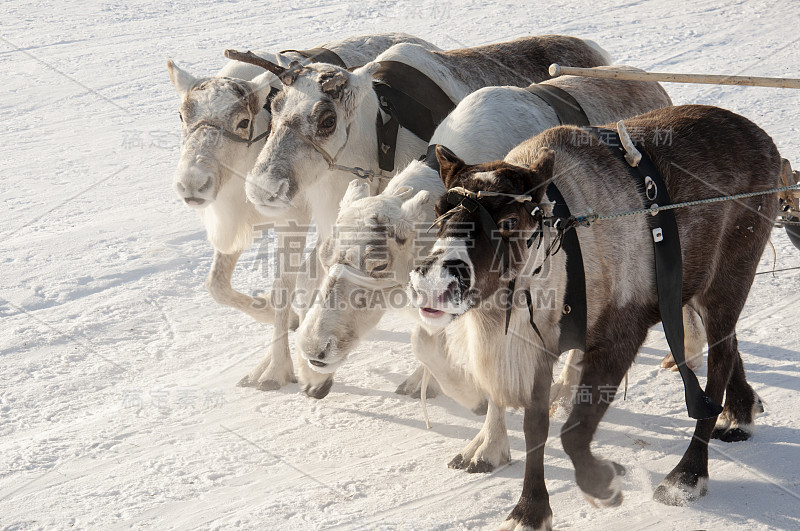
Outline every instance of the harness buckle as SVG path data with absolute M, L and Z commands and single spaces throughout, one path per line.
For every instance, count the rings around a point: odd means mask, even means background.
M 655 200 L 658 194 L 658 188 L 654 180 L 649 176 L 645 176 L 645 191 L 647 199 L 651 201 Z
M 663 232 L 661 227 L 657 227 L 652 230 L 653 240 L 657 243 L 663 241 L 664 237 L 663 236 Z

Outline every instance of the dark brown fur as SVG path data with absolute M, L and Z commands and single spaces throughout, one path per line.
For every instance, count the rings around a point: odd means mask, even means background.
M 607 62 L 603 55 L 578 38 L 560 35 L 543 35 L 521 38 L 506 42 L 434 53 L 466 84 L 470 85 L 475 82 L 475 72 L 469 72 L 469 76 L 461 77 L 460 67 L 466 58 L 484 78 L 481 87 L 496 84 L 496 79 L 506 79 L 508 84 L 522 86 L 550 79 L 548 69 L 551 64 L 557 62 L 574 66 L 584 66 L 589 67 L 606 65 Z

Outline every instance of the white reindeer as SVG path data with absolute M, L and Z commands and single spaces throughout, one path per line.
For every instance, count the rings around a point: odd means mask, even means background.
M 244 177 L 253 167 L 269 131 L 271 112 L 264 106 L 272 91 L 282 89 L 282 84 L 274 74 L 259 67 L 231 60 L 212 78 L 196 78 L 170 60 L 167 64 L 170 78 L 181 98 L 180 113 L 183 131 L 181 156 L 174 178 L 174 190 L 185 203 L 198 211 L 214 251 L 214 260 L 205 285 L 216 302 L 238 309 L 260 322 L 274 322 L 273 339 L 265 360 L 241 381 L 239 385 L 256 386 L 261 390 L 276 389 L 295 380 L 288 344 L 288 330 L 292 316 L 291 297 L 296 281 L 294 274 L 276 275 L 272 297 L 253 297 L 236 291 L 231 285 L 231 277 L 239 256 L 252 244 L 254 226 L 267 223 L 274 224 L 278 237 L 278 247 L 284 247 L 285 228 L 297 233 L 297 227 L 307 227 L 310 221 L 309 209 L 303 204 L 273 213 L 255 209 L 246 199 Z M 333 52 L 348 66 L 363 65 L 394 44 L 408 42 L 434 49 L 439 49 L 421 39 L 400 33 L 361 36 L 326 44 L 322 47 Z M 312 60 L 297 52 L 291 51 L 275 55 L 277 63 L 288 64 L 292 61 L 307 65 Z
M 446 191 L 437 170 L 423 162 L 414 161 L 389 183 L 380 195 L 369 197 L 369 187 L 362 181 L 352 181 L 343 199 L 334 234 L 318 245 L 320 260 L 328 271 L 321 292 L 298 331 L 296 343 L 317 369 L 329 372 L 344 362 L 352 348 L 379 320 L 388 305 L 380 304 L 362 308 L 329 304 L 333 301 L 366 299 L 385 303 L 401 299 L 390 293 L 378 298 L 373 293 L 379 290 L 403 289 L 418 258 L 426 256 L 435 240 L 435 233 L 426 231 L 435 217 L 432 203 Z M 522 141 L 560 123 L 555 111 L 540 98 L 523 89 L 514 87 L 489 87 L 475 92 L 463 100 L 435 131 L 430 144 L 443 144 L 469 161 L 487 161 L 501 157 Z M 566 76 L 542 83 L 563 89 L 579 101 L 591 123 L 605 123 L 672 104 L 666 92 L 656 83 L 625 82 Z M 414 309 L 404 307 L 416 317 L 418 324 L 412 334 L 412 349 L 415 355 L 432 373 L 445 393 L 465 406 L 477 411 L 486 407 L 486 395 L 463 367 L 456 364 L 448 357 L 445 334 L 437 327 L 428 328 L 427 319 Z M 469 472 L 486 472 L 508 461 L 510 453 L 503 409 L 490 402 L 484 427 L 449 465 L 455 468 L 465 468 Z M 560 380 L 562 396 L 555 392 L 552 399 L 571 398 L 572 386 L 579 381 L 581 353 L 573 350 Z M 358 291 L 371 293 L 358 297 Z
M 273 102 L 273 130 L 247 180 L 247 196 L 257 209 L 271 215 L 287 211 L 296 205 L 307 204 L 317 225 L 319 238 L 327 238 L 352 175 L 341 167 L 357 167 L 379 172 L 376 124 L 376 117 L 384 121 L 389 119 L 380 109 L 378 97 L 372 89 L 372 76 L 381 61 L 397 61 L 411 66 L 435 82 L 454 103 L 478 88 L 497 84 L 523 86 L 548 78 L 547 67 L 554 61 L 595 66 L 609 63 L 609 56 L 593 42 L 562 36 L 543 36 L 525 38 L 505 43 L 445 52 L 433 52 L 417 45 L 399 44 L 381 54 L 374 63 L 351 72 L 331 65 L 314 64 L 301 68 L 271 67 L 284 83 L 286 89 Z M 329 392 L 335 367 L 320 360 L 320 352 L 300 352 L 305 358 L 314 361 L 315 369 L 329 371 L 324 375 L 300 363 L 298 370 L 303 389 L 310 396 L 322 398 Z M 424 153 L 428 139 L 421 139 L 405 128 L 399 128 L 396 150 L 396 167 L 402 167 Z M 366 184 L 370 192 L 376 193 L 383 180 L 375 179 Z

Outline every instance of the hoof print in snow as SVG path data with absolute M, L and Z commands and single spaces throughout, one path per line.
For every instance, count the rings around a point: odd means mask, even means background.
M 326 397 L 329 393 L 333 383 L 333 379 L 331 377 L 318 386 L 313 386 L 307 385 L 302 389 L 308 396 L 317 399 L 321 399 Z

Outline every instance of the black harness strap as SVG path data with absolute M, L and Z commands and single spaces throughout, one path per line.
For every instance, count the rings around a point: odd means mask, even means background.
M 326 63 L 335 65 L 343 68 L 347 68 L 346 64 L 343 61 L 337 54 L 325 48 L 318 47 L 307 50 L 284 50 L 279 53 L 294 52 L 302 56 L 307 58 L 314 62 Z
M 381 110 L 391 117 L 385 124 L 379 111 L 376 125 L 378 137 L 380 170 L 393 171 L 397 135 L 400 126 L 404 127 L 423 140 L 429 141 L 436 127 L 456 105 L 437 84 L 423 73 L 404 63 L 393 61 L 382 61 L 379 68 L 373 75 L 373 89 L 378 97 Z
M 682 319 L 682 257 L 677 223 L 672 210 L 662 211 L 647 217 L 653 240 L 659 310 L 666 338 L 684 383 L 686 404 L 689 416 L 695 419 L 703 419 L 717 416 L 723 409 L 701 390 L 696 374 L 685 364 L 683 317 Z M 635 183 L 644 203 L 648 208 L 655 205 L 664 206 L 671 204 L 667 188 L 656 167 L 641 146 L 636 146 L 643 156 L 637 167 L 631 167 L 624 158 L 625 151 L 617 131 L 592 127 L 591 131 L 626 167 Z
M 578 101 L 574 97 L 564 90 L 556 86 L 547 84 L 532 84 L 525 89 L 537 96 L 550 106 L 555 112 L 559 120 L 562 125 L 575 125 L 584 127 L 590 125 L 588 118 Z
M 566 290 L 560 323 L 560 333 L 559 348 L 562 352 L 572 349 L 586 350 L 587 310 L 585 276 L 583 258 L 576 228 L 572 227 L 565 230 L 561 242 L 561 246 L 566 253 L 567 261 L 567 281 Z M 555 202 L 553 213 L 555 217 L 566 220 L 572 216 L 563 196 L 554 184 L 550 183 L 546 191 L 547 197 Z

